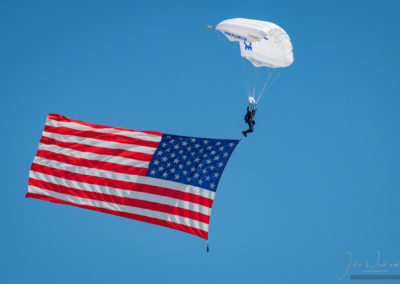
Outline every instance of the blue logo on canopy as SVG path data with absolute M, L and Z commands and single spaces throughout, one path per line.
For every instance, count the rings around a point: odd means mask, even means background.
M 245 47 L 245 50 L 252 50 L 252 42 L 248 42 L 250 43 L 248 45 L 245 41 L 244 43 Z

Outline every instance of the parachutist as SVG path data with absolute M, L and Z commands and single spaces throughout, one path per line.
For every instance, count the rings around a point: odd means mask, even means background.
M 247 137 L 247 133 L 249 133 L 253 132 L 253 128 L 255 123 L 254 117 L 256 113 L 256 109 L 254 105 L 253 104 L 249 104 L 247 107 L 247 112 L 244 119 L 247 124 L 249 125 L 249 129 L 245 131 L 242 131 L 242 134 L 246 137 Z M 252 108 L 252 109 L 250 108 L 251 106 Z

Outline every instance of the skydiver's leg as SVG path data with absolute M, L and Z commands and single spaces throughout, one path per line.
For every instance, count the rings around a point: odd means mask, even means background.
M 243 135 L 246 137 L 247 137 L 247 133 L 249 133 L 253 132 L 253 125 L 250 121 L 249 123 L 248 121 L 249 129 L 245 131 L 242 131 Z
M 252 121 L 248 123 L 249 127 L 249 130 L 248 128 L 247 133 L 249 133 L 253 132 L 253 129 L 254 121 Z

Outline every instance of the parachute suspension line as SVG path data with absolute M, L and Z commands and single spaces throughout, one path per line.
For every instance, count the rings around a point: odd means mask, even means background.
M 268 68 L 268 76 L 262 88 L 257 97 L 258 97 L 257 100 L 258 103 L 260 97 L 263 93 L 265 88 L 268 84 L 273 74 L 273 71 Z
M 253 87 L 252 94 L 253 100 L 255 97 L 255 93 L 257 84 L 258 70 L 260 68 L 255 68 L 254 75 Z
M 258 105 L 258 103 L 261 99 L 263 95 L 267 92 L 274 82 L 279 76 L 281 72 L 281 70 L 280 70 L 270 83 L 264 93 L 261 93 L 258 98 L 256 102 Z

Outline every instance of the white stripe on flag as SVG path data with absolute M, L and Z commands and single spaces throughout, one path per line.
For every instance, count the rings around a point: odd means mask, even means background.
M 98 161 L 108 162 L 123 165 L 131 166 L 135 167 L 148 168 L 149 162 L 140 161 L 120 156 L 114 156 L 101 154 L 97 154 L 89 152 L 84 152 L 67 148 L 62 147 L 55 145 L 39 144 L 39 150 L 44 150 L 52 152 L 70 156 L 76 158 L 81 158 Z
M 84 145 L 100 147 L 112 149 L 121 149 L 128 150 L 134 152 L 143 153 L 153 155 L 156 150 L 156 148 L 149 147 L 145 146 L 140 146 L 129 144 L 110 141 L 106 141 L 98 139 L 70 135 L 58 134 L 50 132 L 43 131 L 42 136 L 54 139 L 61 142 L 66 142 L 84 144 Z
M 69 122 L 59 121 L 51 119 L 47 119 L 46 125 L 56 127 L 65 127 L 77 130 L 86 131 L 90 131 L 102 133 L 115 134 L 133 138 L 149 141 L 157 142 L 161 141 L 162 136 L 153 135 L 137 131 L 126 131 L 118 129 L 112 128 L 96 128 L 77 123 L 73 122 Z

